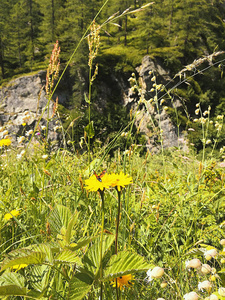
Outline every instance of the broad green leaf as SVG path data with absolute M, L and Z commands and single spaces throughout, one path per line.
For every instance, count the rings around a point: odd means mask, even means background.
M 23 288 L 25 284 L 25 279 L 21 274 L 13 272 L 9 272 L 11 273 L 5 273 L 0 276 L 0 286 L 7 285 L 15 285 L 19 287 Z
M 69 283 L 69 285 L 67 297 L 66 299 L 69 300 L 81 300 L 90 290 L 92 288 L 93 280 L 88 274 L 84 273 L 77 273 L 71 280 Z
M 33 268 L 29 270 L 29 286 L 30 286 L 34 289 L 42 293 L 44 293 L 49 284 L 49 279 L 51 271 L 51 269 L 49 266 L 43 265 L 36 265 L 31 267 Z
M 89 138 L 93 138 L 95 134 L 93 122 L 92 120 L 84 129 L 87 134 Z
M 104 281 L 112 279 L 123 275 L 130 274 L 140 271 L 145 271 L 153 267 L 153 265 L 146 262 L 143 257 L 137 254 L 130 251 L 123 251 L 115 255 L 113 255 L 110 260 L 107 268 L 105 268 L 104 277 Z
M 70 250 L 64 250 L 55 257 L 55 262 L 58 263 L 66 263 L 70 264 L 71 263 L 75 264 L 82 265 L 81 259 L 80 259 L 76 253 Z
M 71 235 L 72 235 L 72 231 L 74 226 L 77 222 L 79 214 L 80 213 L 76 211 L 75 214 L 74 214 L 69 222 L 69 223 L 66 229 L 66 234 L 65 239 L 68 245 L 70 243 Z
M 98 273 L 100 265 L 99 266 L 100 260 L 100 248 L 101 246 L 100 241 L 100 237 L 95 241 L 93 246 L 89 248 L 83 259 L 83 262 L 84 264 L 90 272 L 96 275 Z M 102 255 L 102 260 L 111 246 L 115 239 L 115 236 L 113 235 L 103 236 Z
M 24 287 L 20 287 L 16 285 L 6 285 L 4 286 L 0 286 L 0 296 L 26 296 L 27 294 L 27 289 Z
M 46 256 L 45 260 L 51 263 L 53 262 L 53 256 L 52 249 L 49 244 L 36 244 L 32 245 L 26 248 L 33 250 L 32 251 L 38 252 L 42 252 L 46 254 Z
M 34 252 L 30 250 L 26 249 L 22 249 L 18 250 L 15 250 L 8 254 L 7 258 L 3 260 L 1 267 L 1 271 L 2 271 L 8 268 L 17 266 L 25 264 L 27 265 L 34 264 L 41 264 L 45 260 L 46 254 L 42 252 Z
M 70 220 L 72 215 L 71 214 L 70 209 L 62 205 L 56 205 L 52 212 L 50 214 L 48 220 L 52 233 L 59 234 L 61 233 L 61 229 L 64 227 L 66 229 Z
M 93 240 L 98 238 L 98 236 L 96 236 L 94 237 L 88 238 L 80 240 L 76 243 L 71 243 L 68 248 L 73 251 L 76 250 L 77 250 L 83 247 L 92 242 L 93 242 Z

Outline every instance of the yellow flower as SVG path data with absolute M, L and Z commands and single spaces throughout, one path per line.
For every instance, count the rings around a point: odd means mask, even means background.
M 7 221 L 13 218 L 13 216 L 16 217 L 21 213 L 17 210 L 13 210 L 9 213 L 6 213 L 4 217 L 4 220 L 8 220 Z
M 0 140 L 0 147 L 4 146 L 8 146 L 13 142 L 8 138 L 6 139 L 4 139 Z
M 26 125 L 25 121 L 23 124 L 22 122 L 22 126 L 26 126 Z
M 101 181 L 100 182 L 94 174 L 89 178 L 90 179 L 85 180 L 85 189 L 87 189 L 89 191 L 95 191 L 102 190 L 102 192 L 105 188 L 109 188 L 111 186 L 112 182 L 112 180 L 111 175 L 107 174 L 101 177 Z
M 25 264 L 17 264 L 19 265 L 15 265 L 11 268 L 14 269 L 16 272 L 23 268 L 27 267 L 29 265 Z
M 113 279 L 111 284 L 115 287 L 116 287 L 116 280 L 117 278 L 117 285 L 121 290 L 125 288 L 126 287 L 131 287 L 134 283 L 130 281 L 134 280 L 134 276 L 130 274 L 127 275 L 121 276 L 122 277 L 115 278 Z
M 114 174 L 110 175 L 112 176 L 112 187 L 117 187 L 118 191 L 120 192 L 122 188 L 123 188 L 127 185 L 131 184 L 132 182 L 132 177 L 128 176 L 130 175 L 125 175 L 122 171 L 118 174 Z

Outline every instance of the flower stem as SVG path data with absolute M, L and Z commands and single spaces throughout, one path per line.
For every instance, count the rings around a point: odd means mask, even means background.
M 99 190 L 102 202 L 102 209 L 101 207 L 102 217 L 101 231 L 100 248 L 100 260 L 99 264 L 100 268 L 100 281 L 101 279 L 102 280 L 103 274 L 102 260 L 103 252 L 103 239 L 104 223 L 104 191 Z M 100 300 L 104 299 L 103 298 L 103 285 L 102 281 L 101 282 L 100 293 Z
M 116 227 L 115 244 L 115 254 L 117 254 L 118 250 L 118 233 L 119 229 L 120 215 L 121 198 L 121 192 L 120 190 L 119 192 L 117 188 L 118 196 L 118 207 L 117 216 Z M 117 278 L 116 281 L 116 294 L 117 300 L 119 300 L 119 292 L 117 282 Z
M 120 215 L 121 198 L 121 192 L 117 190 L 118 194 L 118 209 L 117 213 L 116 228 L 115 244 L 115 254 L 117 254 L 118 250 L 118 233 L 119 229 Z

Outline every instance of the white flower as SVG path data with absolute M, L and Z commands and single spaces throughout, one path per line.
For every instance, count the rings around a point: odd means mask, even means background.
M 219 295 L 223 297 L 225 297 L 225 288 L 224 287 L 220 287 L 218 290 Z
M 25 137 L 24 136 L 20 136 L 18 139 L 18 143 L 21 144 L 25 139 Z
M 206 144 L 210 144 L 211 142 L 211 140 L 209 138 L 207 141 L 206 139 Z
M 147 272 L 148 281 L 154 280 L 152 279 L 154 278 L 160 278 L 162 277 L 164 273 L 164 269 L 160 267 L 156 266 L 158 267 L 156 267 L 151 270 L 150 268 Z
M 187 261 L 185 262 L 185 266 L 187 269 L 194 268 L 199 268 L 201 265 L 201 261 L 198 259 L 196 258 L 189 261 Z
M 60 126 L 58 126 L 58 125 L 54 127 L 53 130 L 56 131 L 62 127 Z
M 196 130 L 192 128 L 188 128 L 188 131 L 194 131 Z
M 195 112 L 196 115 L 198 115 L 200 110 L 198 109 L 196 109 Z
M 2 133 L 3 136 L 8 135 L 8 130 L 4 130 Z
M 169 284 L 165 281 L 163 281 L 160 286 L 162 287 L 160 288 L 164 288 Z
M 191 292 L 186 294 L 182 297 L 186 300 L 197 300 L 199 297 L 197 293 L 195 292 Z
M 219 299 L 215 294 L 211 294 L 213 295 L 210 295 L 209 300 L 218 300 Z
M 43 160 L 44 159 L 47 159 L 48 157 L 48 155 L 46 154 L 44 155 L 42 155 Z
M 30 130 L 26 132 L 26 136 L 32 135 L 33 134 L 33 130 Z
M 223 240 L 220 240 L 220 244 L 223 245 L 225 245 L 225 239 L 221 239 Z
M 198 287 L 199 290 L 202 291 L 207 290 L 205 291 L 210 291 L 212 287 L 212 285 L 210 281 L 206 280 L 202 282 L 199 282 Z
M 206 259 L 207 260 L 211 260 L 211 258 L 213 258 L 218 255 L 218 254 L 217 250 L 213 248 L 214 249 L 212 249 L 205 251 L 204 255 Z
M 203 264 L 201 268 L 201 272 L 204 274 L 209 274 L 212 270 L 213 269 L 209 266 L 211 265 L 205 264 Z
M 42 131 L 43 130 L 46 130 L 47 127 L 43 125 L 44 126 L 41 126 Z

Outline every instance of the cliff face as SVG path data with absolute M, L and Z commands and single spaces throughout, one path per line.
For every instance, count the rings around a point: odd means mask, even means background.
M 41 126 L 46 126 L 47 110 L 46 105 L 48 101 L 44 89 L 45 83 L 46 71 L 41 71 L 34 75 L 24 76 L 11 81 L 8 85 L 0 90 L 0 126 L 4 127 L 4 129 L 8 131 L 11 139 L 15 143 L 19 136 L 23 135 L 30 130 L 34 129 L 38 121 L 39 123 L 38 131 L 41 131 Z M 58 135 L 57 131 L 54 131 L 57 121 L 56 117 L 51 118 L 49 125 L 49 140 L 58 140 Z M 53 101 L 51 101 L 49 107 L 49 117 L 53 116 Z M 56 94 L 54 98 L 56 98 Z
M 47 100 L 44 88 L 46 72 L 41 71 L 34 75 L 24 76 L 10 82 L 7 87 L 0 89 L 0 125 L 9 131 L 10 136 L 14 141 L 23 134 L 25 129 L 27 130 L 34 129 L 36 124 L 40 121 L 39 128 L 46 125 L 47 111 L 46 106 Z M 144 57 L 141 65 L 136 69 L 138 80 L 147 101 L 147 105 L 138 107 L 138 115 L 136 125 L 147 138 L 147 147 L 153 152 L 157 152 L 160 148 L 154 141 L 158 140 L 158 136 L 153 132 L 152 121 L 153 118 L 156 128 L 159 124 L 159 119 L 163 132 L 163 141 L 164 147 L 178 146 L 178 141 L 177 130 L 173 125 L 166 112 L 162 107 L 158 110 L 149 103 L 150 96 L 149 91 L 153 85 L 148 71 L 153 71 L 157 77 L 158 83 L 167 83 L 170 79 L 169 75 L 159 62 L 151 60 L 149 56 Z M 98 96 L 99 102 L 99 113 L 101 113 L 101 109 L 115 92 L 115 84 L 116 86 L 116 97 L 121 105 L 127 106 L 129 114 L 131 107 L 134 112 L 137 108 L 139 98 L 134 96 L 130 89 L 130 85 L 128 81 L 117 78 L 115 74 L 112 74 L 113 80 L 109 83 L 103 82 Z M 67 106 L 71 96 L 71 92 L 64 82 L 54 95 L 54 100 L 58 97 L 59 101 L 62 105 Z M 54 128 L 58 125 L 56 116 L 49 122 L 49 136 L 50 140 L 60 140 L 60 134 Z M 49 116 L 53 116 L 53 102 L 50 102 Z M 27 124 L 24 130 L 23 122 Z M 68 74 L 66 80 L 68 82 Z
M 168 101 L 161 106 L 161 99 L 164 93 L 166 98 L 165 92 L 157 92 L 158 107 L 151 102 L 150 99 L 155 97 L 156 95 L 155 91 L 151 92 L 154 82 L 165 85 L 169 82 L 171 82 L 171 78 L 168 71 L 165 69 L 160 61 L 152 60 L 149 56 L 145 56 L 142 61 L 142 64 L 136 68 L 137 74 L 137 80 L 141 89 L 141 93 L 144 97 L 143 105 L 137 104 L 140 98 L 135 91 L 129 90 L 124 99 L 126 105 L 134 111 L 138 110 L 136 126 L 140 128 L 140 132 L 146 136 L 147 140 L 147 148 L 152 152 L 157 152 L 160 150 L 161 146 L 159 142 L 160 138 L 159 134 L 159 130 L 162 130 L 162 139 L 164 148 L 181 146 L 184 150 L 186 147 L 186 142 L 182 133 L 178 133 L 178 129 L 171 121 L 164 107 L 169 106 L 178 108 L 182 104 L 176 99 L 173 104 Z M 153 73 L 156 77 L 156 81 L 152 81 Z M 148 72 L 154 72 L 150 75 Z

